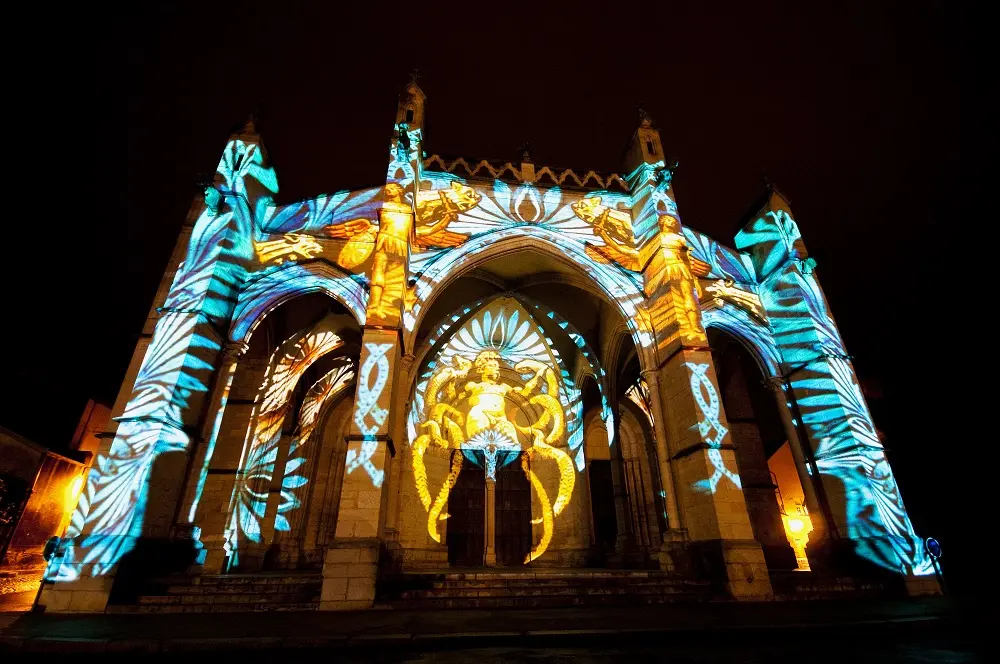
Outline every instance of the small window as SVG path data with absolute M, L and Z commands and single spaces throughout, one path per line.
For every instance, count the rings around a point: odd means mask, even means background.
M 414 118 L 414 111 L 411 107 L 406 110 L 405 120 L 407 124 L 412 123 Z
M 650 155 L 654 155 L 656 153 L 654 145 L 652 140 L 647 140 L 646 143 L 646 147 L 647 151 Z

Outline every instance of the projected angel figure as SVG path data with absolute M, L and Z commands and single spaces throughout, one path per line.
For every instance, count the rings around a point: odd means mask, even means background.
M 332 238 L 349 240 L 341 250 L 337 262 L 346 269 L 352 269 L 367 260 L 374 250 L 374 259 L 371 275 L 371 290 L 369 306 L 379 309 L 385 291 L 402 290 L 403 269 L 394 270 L 395 263 L 401 265 L 407 254 L 413 217 L 410 204 L 406 201 L 404 188 L 395 182 L 385 185 L 383 206 L 377 230 L 368 219 L 361 218 L 323 228 L 324 233 Z M 416 193 L 415 251 L 419 251 L 434 247 L 453 247 L 461 245 L 469 236 L 448 231 L 447 226 L 457 219 L 458 213 L 466 211 L 478 204 L 482 198 L 472 188 L 453 181 L 449 189 Z
M 545 552 L 552 538 L 554 517 L 559 515 L 569 502 L 575 482 L 574 467 L 569 455 L 553 446 L 565 433 L 565 414 L 557 395 L 559 388 L 555 372 L 545 364 L 530 358 L 522 359 L 513 368 L 518 374 L 532 376 L 520 386 L 501 381 L 502 356 L 496 350 L 483 350 L 472 360 L 455 354 L 450 365 L 443 366 L 429 379 L 422 422 L 417 426 L 422 433 L 413 442 L 413 464 L 418 492 L 428 513 L 428 532 L 435 541 L 440 541 L 437 522 L 449 517 L 443 511 L 463 465 L 463 454 L 453 454 L 450 471 L 436 498 L 432 502 L 423 458 L 430 444 L 445 449 L 475 449 L 483 452 L 486 459 L 488 476 L 493 477 L 498 456 L 522 450 L 521 466 L 540 500 L 542 515 L 533 522 L 543 526 L 541 539 L 525 560 L 525 564 Z M 557 498 L 551 503 L 544 487 L 529 465 L 535 456 L 556 461 L 560 476 Z M 520 402 L 528 407 L 524 411 L 541 410 L 539 417 L 527 426 L 519 425 L 508 417 L 507 408 Z M 479 380 L 467 380 L 471 370 Z
M 689 249 L 685 239 L 682 234 L 679 220 L 672 215 L 666 214 L 658 216 L 659 238 L 663 262 L 658 283 L 670 283 L 680 292 L 684 314 L 678 316 L 681 332 L 684 337 L 702 339 L 705 333 L 700 323 L 698 299 L 702 294 L 700 284 L 693 274 L 690 264 Z

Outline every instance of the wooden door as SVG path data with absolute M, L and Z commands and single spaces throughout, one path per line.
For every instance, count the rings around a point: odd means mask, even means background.
M 498 564 L 504 566 L 521 566 L 532 549 L 531 507 L 531 492 L 530 483 L 521 466 L 520 455 L 515 459 L 496 471 L 495 511 L 495 546 Z
M 456 483 L 449 495 L 447 510 L 450 516 L 446 523 L 446 539 L 449 565 L 459 567 L 479 567 L 484 565 L 485 509 L 485 472 L 481 460 L 478 465 L 465 458 Z M 459 449 L 451 454 L 464 454 Z
M 595 543 L 606 552 L 614 552 L 617 534 L 617 524 L 611 462 L 607 460 L 594 460 L 589 463 L 589 480 L 595 531 L 594 535 Z

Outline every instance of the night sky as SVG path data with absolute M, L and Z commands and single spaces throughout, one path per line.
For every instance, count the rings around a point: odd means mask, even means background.
M 58 25 L 38 24 L 39 38 L 9 82 L 24 122 L 7 126 L 5 141 L 16 146 L 29 174 L 18 206 L 26 225 L 9 218 L 3 270 L 8 316 L 1 327 L 9 357 L 0 404 L 0 424 L 54 449 L 66 445 L 88 397 L 112 403 L 201 173 L 212 173 L 228 135 L 256 108 L 261 134 L 278 173 L 280 203 L 383 181 L 397 94 L 415 67 L 427 96 L 426 151 L 510 160 L 527 140 L 536 164 L 621 172 L 621 155 L 637 125 L 636 106 L 640 101 L 660 128 L 667 155 L 680 161 L 674 185 L 683 222 L 729 245 L 743 213 L 769 177 L 788 198 L 871 404 L 916 529 L 962 551 L 964 532 L 950 513 L 969 469 L 955 450 L 966 445 L 954 367 L 932 356 L 956 338 L 948 325 L 959 309 L 945 300 L 964 289 L 955 277 L 955 234 L 971 169 L 974 61 L 966 39 L 963 8 L 956 3 L 746 2 L 735 12 L 707 3 L 500 3 L 384 5 L 376 3 L 269 3 L 159 3 L 126 16 L 64 15 Z

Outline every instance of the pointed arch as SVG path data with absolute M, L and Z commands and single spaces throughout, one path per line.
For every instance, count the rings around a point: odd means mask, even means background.
M 726 302 L 723 306 L 701 310 L 704 328 L 713 327 L 727 333 L 737 340 L 751 355 L 766 378 L 780 375 L 781 357 L 774 339 L 771 329 L 758 322 L 743 310 Z
M 325 261 L 319 260 L 299 263 L 288 263 L 248 283 L 239 296 L 235 309 L 229 335 L 231 340 L 247 342 L 258 324 L 272 311 L 283 303 L 305 294 L 322 292 L 344 305 L 361 326 L 365 324 L 368 294 L 364 286 L 347 273 Z
M 588 256 L 582 244 L 565 238 L 553 230 L 541 226 L 519 225 L 483 234 L 469 240 L 458 249 L 443 254 L 430 262 L 417 278 L 414 285 L 416 302 L 404 318 L 405 327 L 404 338 L 405 347 L 412 351 L 416 333 L 431 305 L 450 283 L 482 264 L 500 257 L 527 251 L 534 251 L 554 259 L 582 278 L 573 284 L 603 299 L 618 311 L 626 322 L 639 353 L 642 369 L 653 368 L 655 360 L 652 355 L 652 335 L 639 327 L 639 309 L 645 299 L 640 282 L 641 275 L 631 276 L 615 265 L 598 263 Z
M 344 346 L 342 335 L 347 316 L 332 313 L 294 334 L 276 348 L 271 355 L 263 382 L 257 392 L 239 463 L 240 473 L 234 486 L 228 509 L 226 537 L 231 566 L 239 563 L 239 548 L 245 546 L 241 540 L 259 543 L 271 483 L 276 475 L 283 475 L 285 468 L 276 468 L 283 425 L 291 407 L 291 395 L 305 371 L 322 357 Z M 292 509 L 286 504 L 297 500 L 292 492 L 282 492 L 282 505 L 278 506 L 279 513 Z

